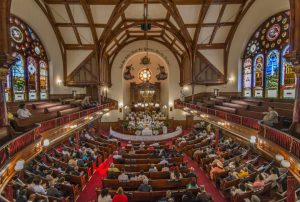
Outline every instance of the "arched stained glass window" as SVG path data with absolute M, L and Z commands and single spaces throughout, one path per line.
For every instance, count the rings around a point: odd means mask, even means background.
M 39 63 L 40 73 L 40 99 L 43 100 L 48 98 L 48 67 L 45 61 L 41 60 Z
M 10 16 L 10 30 L 11 46 L 14 52 L 14 55 L 16 59 L 15 63 L 11 65 L 11 71 L 7 78 L 6 85 L 6 101 L 23 101 L 44 99 L 48 99 L 48 72 L 49 68 L 48 63 L 46 52 L 39 38 L 32 28 L 28 26 L 25 22 L 14 16 Z
M 283 98 L 295 98 L 295 81 L 296 77 L 295 73 L 292 69 L 292 64 L 285 59 L 287 58 L 283 57 L 289 53 L 289 45 L 287 45 L 282 51 L 282 57 L 281 62 L 282 60 L 282 65 L 281 70 L 282 68 L 281 74 L 281 78 L 280 76 L 281 82 L 281 93 Z
M 266 67 L 266 97 L 271 98 L 276 98 L 278 95 L 279 77 L 280 58 L 280 52 L 277 50 L 272 50 L 272 51 L 268 53 L 266 60 L 267 60 Z
M 37 72 L 37 68 L 38 70 L 37 64 L 34 58 L 30 56 L 27 59 L 27 76 L 29 96 L 29 100 L 36 100 L 37 98 L 37 76 L 38 78 Z
M 244 71 L 243 79 L 244 89 L 244 96 L 247 97 L 251 97 L 251 85 L 252 69 L 252 59 L 248 58 L 246 59 L 245 60 L 243 65 Z
M 12 83 L 13 83 L 12 87 L 14 94 L 14 100 L 17 101 L 24 101 L 25 99 L 25 65 L 23 57 L 18 53 L 14 53 L 15 60 L 16 60 L 14 64 L 13 64 L 11 68 L 12 76 Z
M 295 94 L 295 75 L 291 68 L 291 64 L 287 62 L 284 56 L 289 52 L 289 38 L 290 16 L 290 11 L 285 11 L 272 16 L 263 23 L 253 34 L 248 44 L 244 53 L 243 76 L 243 95 L 247 97 L 253 96 L 254 97 L 281 98 L 294 98 Z M 250 59 L 252 62 L 251 66 L 249 63 Z M 251 75 L 251 78 L 249 82 L 249 75 Z
M 264 58 L 263 54 L 259 54 L 254 58 L 253 71 L 253 93 L 255 97 L 263 97 L 263 86 L 264 80 L 263 82 L 264 74 Z

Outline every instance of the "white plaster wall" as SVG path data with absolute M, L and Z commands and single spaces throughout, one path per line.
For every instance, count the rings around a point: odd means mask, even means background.
M 250 38 L 257 28 L 267 19 L 271 16 L 279 12 L 290 9 L 289 0 L 256 0 L 255 2 L 248 11 L 240 23 L 235 33 L 230 50 L 229 54 L 228 65 L 228 78 L 232 78 L 232 81 L 230 81 L 225 85 L 219 86 L 215 86 L 207 87 L 207 92 L 213 92 L 213 88 L 219 88 L 221 92 L 241 92 L 241 59 L 244 52 L 246 46 Z
M 12 0 L 11 13 L 22 19 L 25 22 L 36 32 L 44 45 L 48 56 L 50 72 L 49 71 L 50 81 L 50 94 L 71 94 L 72 90 L 76 90 L 78 94 L 85 93 L 85 88 L 72 88 L 63 86 L 57 84 L 57 80 L 63 80 L 63 62 L 61 53 L 57 39 L 53 30 L 47 18 L 39 7 L 34 0 Z
M 132 43 L 125 47 L 118 55 L 113 63 L 112 68 L 111 75 L 112 83 L 112 87 L 108 89 L 108 97 L 119 101 L 120 105 L 124 103 L 125 101 L 128 102 L 128 96 L 129 88 L 128 84 L 123 86 L 123 71 L 121 68 L 125 59 L 135 51 L 145 46 L 145 41 L 138 41 L 133 43 Z M 158 51 L 164 55 L 169 63 L 168 74 L 169 72 L 169 84 L 168 86 L 169 90 L 169 94 L 168 98 L 169 106 L 173 107 L 173 111 L 168 114 L 170 118 L 174 117 L 176 121 L 177 120 L 185 120 L 185 116 L 183 115 L 182 111 L 174 109 L 174 100 L 179 98 L 180 94 L 180 88 L 179 84 L 180 80 L 180 73 L 179 66 L 176 59 L 170 50 L 166 47 L 157 42 L 149 41 L 149 49 L 152 49 Z M 106 117 L 101 121 L 108 122 L 112 122 L 122 118 L 123 114 L 116 110 L 108 114 L 110 115 Z

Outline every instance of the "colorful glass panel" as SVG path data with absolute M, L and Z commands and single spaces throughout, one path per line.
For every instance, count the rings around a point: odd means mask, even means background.
M 268 53 L 267 57 L 266 72 L 265 71 L 266 77 L 266 86 L 267 94 L 266 96 L 270 98 L 274 98 L 278 96 L 279 77 L 280 57 L 280 52 L 277 50 L 272 50 L 272 51 Z
M 28 85 L 27 83 L 28 89 L 28 95 L 29 95 L 28 99 L 31 100 L 36 100 L 37 98 L 37 76 L 38 78 L 37 71 L 37 64 L 34 58 L 30 56 L 27 59 L 27 79 Z
M 246 97 L 250 97 L 251 95 L 251 82 L 252 78 L 251 80 L 252 74 L 252 59 L 248 58 L 246 59 L 245 60 L 243 66 L 244 70 L 243 81 L 244 87 L 243 91 L 244 89 L 244 96 Z
M 12 88 L 13 86 L 14 100 L 17 101 L 24 101 L 25 99 L 25 66 L 23 57 L 18 53 L 15 53 L 16 62 L 13 64 L 11 68 L 12 73 L 12 81 L 13 83 Z
M 12 101 L 11 92 L 11 77 L 9 72 L 6 77 L 5 84 L 4 82 L 5 90 L 5 94 L 6 102 L 8 102 Z
M 48 69 L 46 62 L 41 60 L 39 63 L 40 71 L 40 99 L 43 100 L 48 98 L 48 71 L 47 67 Z
M 43 99 L 48 99 L 48 65 L 46 52 L 43 45 L 40 40 L 37 34 L 24 22 L 15 16 L 10 16 L 10 41 L 12 49 L 17 57 L 16 63 L 12 65 L 11 78 L 7 80 L 6 91 L 7 101 L 21 101 Z M 8 96 L 13 93 L 14 96 Z M 19 85 L 24 82 L 23 86 Z M 7 86 L 13 86 L 10 88 Z
M 295 87 L 296 77 L 295 73 L 292 68 L 292 64 L 286 60 L 286 59 L 284 56 L 289 53 L 289 45 L 287 45 L 283 50 L 281 55 L 282 59 L 281 58 L 282 63 L 281 70 L 281 88 L 280 86 L 281 92 L 281 96 L 284 98 L 295 98 Z
M 264 57 L 262 54 L 258 54 L 254 59 L 253 70 L 253 93 L 255 97 L 263 97 L 263 85 L 264 67 Z

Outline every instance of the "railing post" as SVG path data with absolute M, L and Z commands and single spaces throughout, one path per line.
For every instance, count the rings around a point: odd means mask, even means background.
M 288 176 L 287 179 L 287 202 L 295 202 L 295 178 L 292 176 Z

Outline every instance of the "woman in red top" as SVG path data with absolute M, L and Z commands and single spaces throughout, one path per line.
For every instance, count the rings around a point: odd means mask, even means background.
M 112 202 L 128 202 L 128 199 L 126 195 L 125 195 L 122 187 L 119 187 L 117 190 L 117 191 L 113 198 Z

